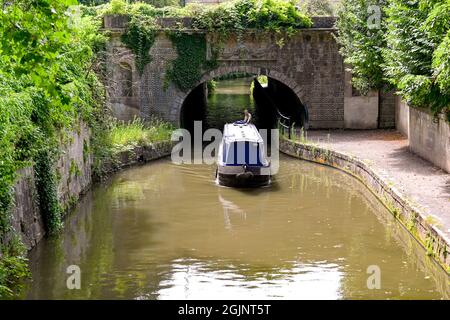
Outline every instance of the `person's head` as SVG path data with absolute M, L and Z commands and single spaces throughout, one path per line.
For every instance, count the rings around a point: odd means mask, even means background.
M 248 114 L 248 110 L 246 108 L 244 111 L 244 114 L 248 115 L 246 114 Z

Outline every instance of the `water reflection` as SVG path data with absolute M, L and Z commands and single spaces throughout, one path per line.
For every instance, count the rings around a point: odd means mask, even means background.
M 335 170 L 282 156 L 280 171 L 272 185 L 267 188 L 245 191 L 217 186 L 214 181 L 214 167 L 203 165 L 174 165 L 168 160 L 163 160 L 141 167 L 130 169 L 117 175 L 106 185 L 97 187 L 83 199 L 76 211 L 66 221 L 66 228 L 59 238 L 43 241 L 31 254 L 33 279 L 26 298 L 84 298 L 139 299 L 202 298 L 205 293 L 210 298 L 259 298 L 324 299 L 347 298 L 450 298 L 448 276 L 438 267 L 368 191 L 356 180 Z M 66 267 L 72 264 L 79 265 L 82 271 L 82 290 L 67 290 L 66 285 Z M 382 273 L 382 290 L 368 290 L 366 284 L 368 275 L 366 271 L 369 265 L 379 265 Z
M 340 282 L 342 274 L 338 265 L 334 264 L 326 264 L 305 265 L 295 264 L 292 268 L 275 270 L 270 273 L 264 272 L 255 272 L 250 279 L 241 273 L 246 270 L 244 265 L 240 267 L 228 266 L 225 270 L 221 267 L 215 270 L 210 267 L 215 266 L 216 262 L 204 262 L 192 260 L 175 260 L 172 265 L 172 274 L 170 279 L 165 281 L 161 284 L 163 288 L 159 293 L 159 299 L 221 299 L 226 296 L 234 299 L 336 299 L 341 298 L 340 289 Z
M 229 80 L 224 80 L 218 81 L 214 93 L 209 95 L 208 98 L 205 121 L 208 128 L 215 128 L 222 129 L 226 123 L 231 123 L 244 117 L 243 112 L 247 108 L 252 115 L 254 123 L 258 121 L 255 109 L 255 104 L 252 96 L 250 93 L 250 89 L 253 78 L 249 77 L 250 78 L 245 78 Z

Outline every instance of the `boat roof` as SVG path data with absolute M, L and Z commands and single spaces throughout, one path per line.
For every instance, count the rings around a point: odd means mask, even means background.
M 238 124 L 232 123 L 234 124 L 225 124 L 224 129 L 224 137 L 223 137 L 226 142 L 243 141 L 256 142 L 260 143 L 264 141 L 263 140 L 260 134 L 255 125 L 251 124 Z

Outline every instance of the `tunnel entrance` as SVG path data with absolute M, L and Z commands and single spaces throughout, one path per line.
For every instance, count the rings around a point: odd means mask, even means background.
M 291 123 L 296 129 L 307 128 L 308 117 L 307 110 L 293 90 L 283 83 L 273 78 L 244 73 L 232 73 L 201 84 L 190 92 L 183 103 L 180 114 L 180 127 L 193 131 L 194 121 L 203 121 L 202 129 L 216 128 L 222 130 L 225 123 L 230 123 L 243 118 L 243 113 L 246 108 L 252 115 L 252 122 L 260 129 L 269 129 L 277 127 L 277 119 L 281 116 L 289 117 Z

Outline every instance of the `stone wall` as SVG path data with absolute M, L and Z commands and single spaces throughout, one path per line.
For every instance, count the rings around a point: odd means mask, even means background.
M 409 123 L 410 127 L 409 134 L 409 144 L 410 150 L 448 172 L 450 172 L 450 124 L 442 114 L 436 118 L 427 110 L 422 110 L 415 108 L 410 108 L 409 113 Z
M 378 91 L 372 90 L 366 95 L 362 95 L 354 89 L 351 82 L 352 80 L 352 74 L 349 72 L 345 72 L 344 106 L 344 127 L 347 129 L 376 129 L 378 125 L 379 97 Z
M 45 234 L 45 228 L 43 220 L 39 210 L 39 206 L 35 184 L 35 179 L 33 167 L 27 167 L 18 172 L 19 177 L 14 187 L 14 204 L 15 202 L 12 213 L 12 228 L 21 235 L 23 242 L 27 248 L 33 248 Z
M 428 110 L 415 108 L 409 106 L 399 98 L 397 98 L 396 105 L 396 129 L 408 137 L 410 150 L 447 172 L 450 172 L 450 124 L 442 114 L 436 117 Z
M 171 154 L 172 149 L 176 142 L 168 141 L 164 141 L 153 144 L 142 146 L 138 146 L 130 150 L 123 151 L 119 153 L 112 159 L 106 162 L 103 166 L 103 171 L 109 174 L 130 166 L 147 163 L 147 162 L 165 157 Z
M 77 203 L 79 198 L 90 186 L 92 182 L 92 166 L 93 158 L 90 149 L 90 129 L 86 124 L 80 123 L 76 131 L 72 133 L 68 142 L 62 148 L 62 154 L 56 165 L 57 177 L 59 178 L 58 185 L 58 197 L 60 202 L 66 210 Z
M 142 76 L 136 70 L 133 53 L 120 42 L 121 29 L 111 21 L 105 21 L 105 26 L 110 25 L 113 32 L 108 48 L 112 83 L 107 85 L 111 89 L 120 77 L 117 65 L 124 64 L 131 66 L 133 73 L 133 97 L 128 97 L 130 104 L 121 96 L 117 96 L 122 90 L 109 90 L 109 98 L 119 116 L 121 107 L 128 116 L 128 109 L 138 107 L 142 117 L 157 115 L 179 126 L 182 106 L 190 91 L 200 84 L 213 78 L 236 72 L 245 72 L 265 75 L 281 82 L 291 89 L 308 109 L 310 128 L 344 128 L 344 69 L 338 46 L 333 36 L 334 29 L 328 27 L 334 23 L 334 18 L 325 17 L 314 22 L 321 27 L 301 30 L 293 37 L 284 37 L 284 45 L 278 43 L 279 39 L 276 35 L 249 29 L 243 36 L 231 35 L 224 44 L 211 34 L 207 34 L 208 59 L 212 59 L 212 51 L 218 50 L 218 67 L 205 73 L 200 81 L 185 93 L 166 81 L 166 72 L 177 55 L 175 48 L 163 31 L 159 33 L 153 46 L 150 50 L 152 61 L 146 66 Z
M 350 72 L 345 72 L 345 79 L 344 106 L 344 123 L 346 129 L 381 129 L 394 128 L 396 120 L 395 116 L 396 98 L 394 92 L 382 90 L 372 90 L 366 95 L 361 95 L 352 85 L 352 76 Z
M 68 141 L 63 144 L 61 155 L 56 164 L 56 169 L 58 181 L 57 191 L 59 200 L 66 213 L 71 206 L 75 205 L 80 196 L 88 189 L 91 183 L 91 177 L 92 157 L 89 151 L 90 132 L 88 128 L 85 124 L 81 123 L 76 131 L 69 135 Z M 27 167 L 18 172 L 19 177 L 14 187 L 15 194 L 14 205 L 12 212 L 12 226 L 16 232 L 20 235 L 26 247 L 30 249 L 36 245 L 45 235 L 45 228 L 42 215 L 39 210 L 38 198 L 35 183 L 35 175 L 33 167 Z M 3 241 L 8 242 L 11 238 L 12 234 L 8 234 Z
M 395 128 L 396 114 L 395 108 L 396 104 L 396 96 L 393 91 L 389 91 L 379 90 L 379 129 L 386 129 Z
M 404 136 L 409 137 L 409 108 L 407 104 L 398 96 L 397 95 L 395 102 L 395 122 L 397 131 L 398 131 L 404 135 Z

